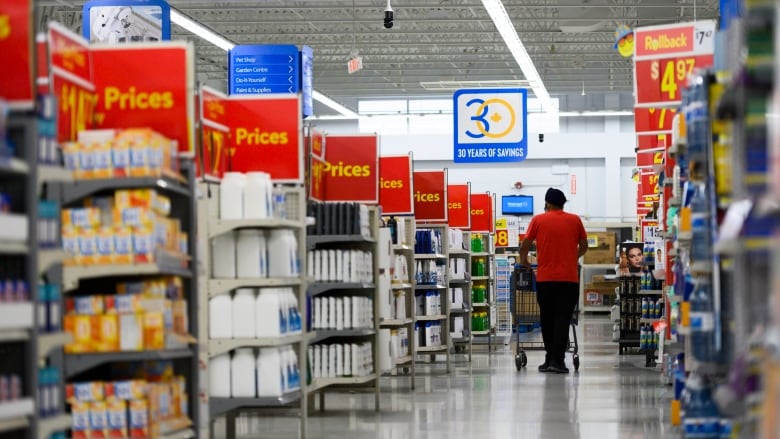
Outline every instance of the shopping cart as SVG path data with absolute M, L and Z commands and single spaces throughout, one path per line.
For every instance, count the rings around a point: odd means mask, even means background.
M 526 350 L 544 350 L 544 343 L 528 333 L 523 333 L 522 329 L 529 326 L 536 327 L 540 326 L 540 313 L 536 294 L 535 267 L 530 268 L 516 265 L 512 275 L 511 281 L 513 296 L 512 300 L 513 306 L 513 319 L 517 328 L 517 336 L 515 360 L 516 367 L 518 371 L 527 365 L 527 359 Z M 571 321 L 571 335 L 567 352 L 571 352 L 575 371 L 579 369 L 580 361 L 578 353 L 578 342 L 576 328 L 578 321 L 579 310 L 576 306 Z

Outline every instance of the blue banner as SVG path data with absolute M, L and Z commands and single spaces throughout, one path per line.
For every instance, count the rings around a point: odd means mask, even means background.
M 230 51 L 228 73 L 230 95 L 280 93 L 296 93 L 300 91 L 300 54 L 297 47 L 293 45 L 241 45 Z
M 300 82 L 302 91 L 302 111 L 304 119 L 314 114 L 313 107 L 313 50 L 307 46 L 303 46 L 301 49 L 301 78 Z

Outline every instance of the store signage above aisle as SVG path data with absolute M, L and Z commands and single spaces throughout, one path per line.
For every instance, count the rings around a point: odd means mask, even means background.
M 229 85 L 229 94 L 234 95 L 281 93 L 297 93 L 301 88 L 301 74 L 299 70 L 301 61 L 301 54 L 295 45 L 242 45 L 234 47 L 229 53 L 228 79 Z
M 373 204 L 379 204 L 379 137 L 375 134 L 361 134 L 357 135 L 326 135 L 325 163 L 323 170 L 323 176 L 325 195 L 325 201 L 354 202 Z
M 379 204 L 381 205 L 383 215 L 414 215 L 413 159 L 410 153 L 409 155 L 391 156 L 381 156 L 379 159 L 379 174 L 380 178 L 379 189 Z
M 521 89 L 465 89 L 454 92 L 454 163 L 518 162 L 527 158 L 527 90 Z
M 304 118 L 314 115 L 313 104 L 313 51 L 311 47 L 307 46 L 303 46 L 300 51 L 301 69 L 301 78 L 300 80 L 302 96 L 302 113 Z
M 681 99 L 681 90 L 686 86 L 688 75 L 698 68 L 710 67 L 713 63 L 714 43 L 716 24 L 714 20 L 635 28 L 635 63 L 634 88 L 637 107 L 677 106 Z
M 495 226 L 493 210 L 493 197 L 487 193 L 485 194 L 471 194 L 470 200 L 471 226 L 471 231 L 481 233 L 492 233 Z
M 471 226 L 470 201 L 470 184 L 450 184 L 447 188 L 448 225 L 453 228 L 457 228 L 465 230 L 469 230 Z
M 191 91 L 195 90 L 193 48 L 189 42 L 158 42 L 121 45 L 96 45 L 91 48 L 92 80 L 96 87 L 97 101 L 95 112 L 95 128 L 125 128 L 148 127 L 173 140 L 177 141 L 180 155 L 194 158 L 194 95 Z
M 227 143 L 230 133 L 228 109 L 228 97 L 218 91 L 205 86 L 201 88 L 199 97 L 201 128 L 201 138 L 199 156 L 197 163 L 198 177 L 202 176 L 208 180 L 218 180 L 222 178 L 228 161 L 228 152 Z
M 58 109 L 57 116 L 57 140 L 63 142 L 76 140 L 78 131 L 93 128 L 95 100 L 95 85 L 92 80 L 91 71 L 91 55 L 88 42 L 80 36 L 59 23 L 53 22 L 48 24 L 48 55 L 51 68 L 51 81 L 50 85 L 51 93 L 56 97 Z
M 442 223 L 447 223 L 448 218 L 447 197 L 447 173 L 445 169 L 441 171 L 415 171 L 413 175 L 414 183 L 414 206 L 415 220 L 419 222 Z
M 236 172 L 262 171 L 270 174 L 273 181 L 300 184 L 304 181 L 303 158 L 303 146 L 300 95 L 231 96 L 228 102 L 230 137 L 228 143 L 229 151 L 227 169 Z
M 0 82 L 0 97 L 8 102 L 12 107 L 29 109 L 34 107 L 34 84 L 33 69 L 35 61 L 34 56 L 34 45 L 33 8 L 31 0 L 3 0 L 0 4 L 0 51 L 3 55 L 3 78 Z
M 171 39 L 171 32 L 170 7 L 165 0 L 93 0 L 85 3 L 82 10 L 83 22 L 82 28 L 84 37 L 92 43 L 98 43 L 119 44 L 145 42 L 155 42 Z

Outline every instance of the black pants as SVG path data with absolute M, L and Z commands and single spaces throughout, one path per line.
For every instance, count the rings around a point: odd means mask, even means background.
M 579 284 L 575 282 L 537 282 L 537 299 L 540 309 L 541 330 L 546 353 L 546 361 L 563 365 L 565 353 L 568 347 L 569 331 L 571 320 L 579 298 Z

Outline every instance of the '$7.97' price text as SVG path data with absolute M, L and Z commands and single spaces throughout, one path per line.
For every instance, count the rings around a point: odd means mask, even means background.
M 676 59 L 656 61 L 651 62 L 650 74 L 652 81 L 658 81 L 660 77 L 660 88 L 662 97 L 666 100 L 673 101 L 680 99 L 679 89 L 684 83 L 688 75 L 692 73 L 696 65 L 696 58 L 685 58 L 683 59 Z

